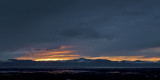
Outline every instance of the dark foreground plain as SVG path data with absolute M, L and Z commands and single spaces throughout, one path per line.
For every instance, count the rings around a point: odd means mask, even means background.
M 38 68 L 34 69 L 10 69 L 12 68 L 6 69 L 6 68 L 4 69 L 0 69 L 0 80 L 160 80 L 160 68 L 116 68 L 98 69 L 94 68 L 84 69 L 36 69 Z

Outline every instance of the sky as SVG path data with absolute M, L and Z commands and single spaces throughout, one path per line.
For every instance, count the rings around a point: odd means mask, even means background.
M 65 60 L 78 58 L 83 57 L 93 59 L 97 59 L 122 60 L 148 60 L 153 61 L 160 60 L 160 23 L 160 0 L 1 0 L 0 3 L 0 60 L 5 60 L 14 58 L 17 59 L 29 59 L 37 61 L 42 60 Z

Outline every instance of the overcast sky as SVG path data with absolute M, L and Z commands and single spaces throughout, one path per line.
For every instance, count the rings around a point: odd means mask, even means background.
M 78 54 L 82 56 L 98 57 L 101 56 L 143 56 L 147 57 L 160 56 L 160 1 L 158 0 L 1 0 L 0 3 L 0 59 L 6 59 L 19 57 L 24 55 L 29 54 L 30 49 L 38 50 L 43 49 L 49 50 L 58 49 L 62 46 L 72 46 L 71 50 L 76 50 L 75 54 Z

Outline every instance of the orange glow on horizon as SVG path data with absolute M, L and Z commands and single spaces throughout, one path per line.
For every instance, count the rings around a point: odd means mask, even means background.
M 145 61 L 160 61 L 160 57 L 153 57 L 137 56 L 106 56 L 94 57 L 86 56 L 82 56 L 78 54 L 75 53 L 78 51 L 72 50 L 67 50 L 69 49 L 73 47 L 74 46 L 62 46 L 58 49 L 53 49 L 51 50 L 43 49 L 36 51 L 37 50 L 32 50 L 31 53 L 28 54 L 24 56 L 16 58 L 14 59 L 22 60 L 26 60 L 41 61 L 53 61 L 66 60 L 70 60 L 80 58 L 82 57 L 88 59 L 104 59 L 114 61 L 124 61 L 122 60 L 129 61 L 134 61 L 138 60 Z
M 123 60 L 128 61 L 134 61 L 138 60 L 145 61 L 151 61 L 155 62 L 156 61 L 160 61 L 160 57 L 152 57 L 146 58 L 143 56 L 104 56 L 100 57 L 82 57 L 88 59 L 94 59 L 92 60 L 97 59 L 102 59 L 114 61 L 125 61 Z M 36 58 L 30 58 L 24 57 L 18 58 L 16 59 L 22 60 L 26 60 L 41 61 L 55 61 L 66 60 L 70 60 L 80 58 L 82 58 L 78 55 L 70 55 L 72 56 L 66 55 L 59 55 L 55 57 L 48 57 L 44 58 L 46 57 Z M 63 57 L 60 57 L 61 56 Z
M 138 60 L 145 61 L 154 61 L 152 62 L 160 61 L 160 57 L 151 57 L 137 56 L 104 56 L 100 57 L 88 57 L 88 59 L 104 59 L 114 61 L 134 61 Z
M 33 49 L 34 50 L 30 51 L 32 52 L 24 56 L 16 58 L 16 59 L 21 60 L 26 60 L 41 61 L 50 61 L 65 60 L 74 59 L 79 58 L 80 55 L 74 53 L 77 51 L 73 50 L 68 50 L 68 49 L 73 47 L 71 46 L 62 46 L 58 49 L 54 49 L 50 50 L 42 49 L 37 51 Z
M 54 59 L 37 59 L 33 61 L 56 61 L 65 60 L 63 59 L 56 58 Z

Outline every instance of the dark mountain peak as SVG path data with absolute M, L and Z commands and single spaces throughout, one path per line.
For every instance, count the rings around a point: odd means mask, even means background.
M 92 59 L 80 58 L 79 59 L 75 59 L 72 61 L 79 62 L 88 62 L 92 61 Z

